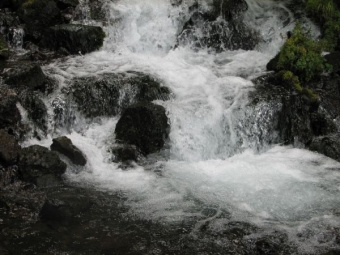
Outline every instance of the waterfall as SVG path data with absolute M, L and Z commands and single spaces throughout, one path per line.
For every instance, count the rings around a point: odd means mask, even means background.
M 287 232 L 290 241 L 299 247 L 300 252 L 310 254 L 318 251 L 319 244 L 315 241 L 319 232 L 340 226 L 339 214 L 334 213 L 340 206 L 339 172 L 340 164 L 328 158 L 306 150 L 280 145 L 275 128 L 275 124 L 280 104 L 272 105 L 264 103 L 254 107 L 250 105 L 249 92 L 254 90 L 252 79 L 266 73 L 265 65 L 277 52 L 284 42 L 286 33 L 294 27 L 293 15 L 283 4 L 272 1 L 247 0 L 248 10 L 244 15 L 244 22 L 259 32 L 261 39 L 254 50 L 238 50 L 212 51 L 207 48 L 195 48 L 189 44 L 178 44 L 177 37 L 190 17 L 190 7 L 197 1 L 189 0 L 174 4 L 167 0 L 122 0 L 106 2 L 107 20 L 103 24 L 107 37 L 102 50 L 87 55 L 71 57 L 43 66 L 45 73 L 59 82 L 59 88 L 45 99 L 49 112 L 49 136 L 41 141 L 30 139 L 26 144 L 50 145 L 52 137 L 65 134 L 87 155 L 88 163 L 83 171 L 70 167 L 66 175 L 69 180 L 110 192 L 121 192 L 127 197 L 126 204 L 129 208 L 129 215 L 167 224 L 205 218 L 206 209 L 213 208 L 214 214 L 209 220 L 211 231 L 217 233 L 221 222 L 230 220 L 250 222 L 264 229 L 277 229 Z M 170 100 L 154 102 L 165 107 L 171 128 L 168 142 L 163 150 L 148 157 L 143 164 L 136 164 L 126 171 L 111 161 L 110 147 L 115 144 L 114 129 L 119 117 L 101 117 L 91 121 L 77 111 L 72 102 L 68 102 L 64 92 L 68 91 L 71 80 L 81 77 L 97 76 L 106 73 L 118 73 L 128 71 L 136 71 L 149 74 L 171 90 L 173 95 Z M 87 24 L 89 17 L 87 13 L 86 1 L 82 1 L 82 8 Z M 210 9 L 209 1 L 198 1 L 202 9 Z M 56 108 L 68 113 L 56 118 Z M 326 245 L 335 245 L 333 240 L 328 240 Z M 221 216 L 221 212 L 227 212 L 228 217 Z M 198 220 L 197 226 L 204 223 Z

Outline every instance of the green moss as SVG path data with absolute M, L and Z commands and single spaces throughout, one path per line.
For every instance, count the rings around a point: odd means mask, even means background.
M 306 3 L 306 7 L 308 12 L 312 19 L 314 19 L 320 26 L 322 30 L 323 38 L 326 51 L 327 50 L 332 51 L 335 49 L 340 51 L 340 15 L 339 4 L 336 4 L 334 0 L 308 0 Z
M 0 59 L 7 59 L 9 57 L 10 51 L 10 50 L 6 41 L 4 37 L 0 35 Z
M 22 8 L 28 8 L 34 5 L 36 1 L 37 0 L 27 0 L 22 4 Z
M 287 87 L 288 89 L 292 89 L 299 93 L 299 94 L 307 96 L 311 102 L 317 102 L 319 101 L 319 97 L 312 89 L 308 88 L 304 88 L 301 84 L 298 76 L 294 75 L 291 71 L 283 70 L 278 73 L 278 78 L 282 80 L 283 85 Z
M 308 82 L 318 77 L 322 73 L 331 69 L 330 65 L 327 65 L 325 59 L 321 55 L 323 44 L 318 42 L 313 41 L 302 29 L 300 25 L 298 24 L 293 31 L 292 35 L 286 42 L 283 46 L 278 56 L 276 70 L 285 70 L 290 71 L 294 74 L 298 76 L 300 81 L 304 83 Z

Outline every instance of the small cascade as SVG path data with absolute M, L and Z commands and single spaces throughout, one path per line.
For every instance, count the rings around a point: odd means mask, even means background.
M 107 36 L 102 50 L 81 56 L 74 56 L 51 63 L 43 67 L 45 73 L 59 83 L 58 88 L 44 100 L 48 109 L 49 118 L 48 137 L 40 141 L 32 138 L 24 144 L 50 144 L 52 137 L 67 135 L 86 155 L 89 161 L 82 171 L 70 166 L 66 175 L 69 181 L 124 195 L 127 218 L 140 219 L 180 228 L 187 224 L 193 227 L 186 235 L 200 240 L 212 242 L 225 251 L 223 229 L 232 222 L 239 222 L 253 226 L 255 230 L 243 235 L 242 244 L 251 252 L 250 243 L 274 231 L 275 238 L 284 233 L 287 246 L 297 248 L 297 254 L 317 254 L 324 249 L 323 243 L 315 241 L 319 231 L 327 232 L 329 228 L 339 228 L 340 191 L 337 184 L 340 180 L 339 163 L 320 155 L 305 150 L 280 145 L 280 141 L 277 131 L 278 115 L 283 103 L 274 100 L 257 102 L 250 96 L 254 89 L 253 79 L 267 73 L 266 65 L 284 43 L 286 33 L 294 28 L 295 22 L 293 14 L 280 2 L 274 1 L 247 0 L 248 9 L 241 12 L 236 28 L 248 35 L 234 42 L 225 40 L 237 35 L 233 21 L 223 19 L 219 14 L 211 23 L 202 14 L 210 12 L 214 1 L 125 0 L 104 2 L 107 11 L 105 21 L 93 21 L 89 0 L 81 0 L 79 7 L 80 18 L 77 22 L 104 26 Z M 170 127 L 169 139 L 162 150 L 124 168 L 118 163 L 112 162 L 112 149 L 116 144 L 114 129 L 124 107 L 137 101 L 138 92 L 130 76 L 141 76 L 149 84 L 155 83 L 171 92 L 167 98 L 152 98 L 153 102 L 165 107 Z M 256 35 L 256 41 L 248 48 L 239 47 L 237 43 Z M 218 50 L 205 40 L 217 34 Z M 327 242 L 329 246 L 338 247 L 333 232 Z
M 9 30 L 8 36 L 8 40 L 9 44 L 14 50 L 19 51 L 19 52 L 23 50 L 23 45 L 24 39 L 23 39 L 25 34 L 23 28 L 18 27 L 14 27 Z

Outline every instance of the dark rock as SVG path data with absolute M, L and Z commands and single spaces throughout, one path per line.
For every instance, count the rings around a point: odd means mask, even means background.
M 289 245 L 288 237 L 286 234 L 275 231 L 273 233 L 267 234 L 255 239 L 254 246 L 253 254 L 266 255 L 271 255 L 292 254 L 292 249 Z
M 26 24 L 25 30 L 25 39 L 37 43 L 41 40 L 42 36 L 45 32 L 48 27 L 58 24 L 60 24 L 62 20 L 60 11 L 55 1 L 51 0 L 34 0 L 30 1 L 25 1 L 20 7 L 18 11 L 19 18 Z
M 136 162 L 141 158 L 141 154 L 136 146 L 133 145 L 129 145 L 123 144 L 117 146 L 112 149 L 112 152 L 114 156 L 113 161 L 118 163 L 119 162 L 123 162 L 136 161 Z
M 277 54 L 274 58 L 269 61 L 266 66 L 267 70 L 272 71 L 279 71 L 279 69 L 277 67 L 279 58 L 279 54 Z
M 168 88 L 161 86 L 158 82 L 148 75 L 136 72 L 126 72 L 128 73 L 104 74 L 98 77 L 89 77 L 75 79 L 71 88 L 71 95 L 78 106 L 78 109 L 84 113 L 87 117 L 108 116 L 115 116 L 132 104 L 144 101 L 152 101 L 158 99 L 167 100 L 169 97 L 170 92 Z
M 41 210 L 39 215 L 42 220 L 49 222 L 60 223 L 68 225 L 76 221 L 79 221 L 79 218 L 82 213 L 90 208 L 92 204 L 90 200 L 86 197 L 79 194 L 76 196 L 70 194 L 67 196 L 63 196 L 59 198 L 52 199 L 48 199 L 43 206 Z
M 8 45 L 4 37 L 0 33 L 0 60 L 5 60 L 9 58 L 10 54 L 10 50 Z
M 7 69 L 4 73 L 4 82 L 12 87 L 12 88 L 23 89 L 42 90 L 43 92 L 46 88 L 46 77 L 39 65 L 32 63 L 19 63 L 11 68 Z
M 340 74 L 340 52 L 333 52 L 331 53 L 326 55 L 325 58 L 328 64 L 332 65 L 333 69 L 332 71 L 336 73 Z
M 321 136 L 337 132 L 337 127 L 335 123 L 328 117 L 323 113 L 319 112 L 315 112 L 317 113 L 311 113 L 310 117 L 311 121 L 311 127 L 314 135 L 317 136 Z
M 46 148 L 38 145 L 34 145 L 29 147 L 22 149 L 19 155 L 19 165 L 20 175 L 23 180 L 37 184 L 41 178 L 45 179 L 47 175 L 58 180 L 61 176 L 66 170 L 66 164 L 62 161 L 60 159 L 56 153 L 50 151 Z
M 17 140 L 16 140 L 14 136 L 11 135 L 6 131 L 2 129 L 0 131 L 0 163 L 4 165 L 11 165 L 16 163 L 17 161 L 19 152 L 21 148 L 20 147 Z
M 335 119 L 340 117 L 340 85 L 339 87 L 340 81 L 340 76 L 336 75 L 322 77 L 321 82 L 320 81 L 315 87 L 322 85 L 320 86 L 322 87 L 318 88 L 318 93 L 321 99 L 320 106 L 321 108 L 325 109 L 332 119 Z
M 103 41 L 105 37 L 105 33 L 103 31 L 101 27 L 81 25 L 79 24 L 64 24 L 51 27 L 45 35 L 41 43 L 45 47 L 54 50 L 59 50 L 63 48 L 67 50 L 70 54 L 86 53 L 94 51 L 99 49 L 103 45 Z
M 75 8 L 79 3 L 79 0 L 55 0 L 59 9 L 63 10 L 68 8 L 71 7 Z
M 106 14 L 107 9 L 104 6 L 105 0 L 90 0 L 89 7 L 90 7 L 91 19 L 95 20 L 102 21 L 106 20 L 107 16 L 107 12 Z
M 19 180 L 18 172 L 18 168 L 16 165 L 4 167 L 0 165 L 0 189 L 8 186 L 14 183 Z
M 290 95 L 287 97 L 282 98 L 282 109 L 279 115 L 279 124 L 278 122 L 279 131 L 282 141 L 286 144 L 294 144 L 297 142 L 304 144 L 308 143 L 312 140 L 313 136 L 313 131 L 311 127 L 310 112 L 309 113 L 310 108 L 308 104 L 307 105 L 299 95 Z
M 158 151 L 163 147 L 169 132 L 169 126 L 168 121 L 164 107 L 150 103 L 140 103 L 127 108 L 123 113 L 116 126 L 115 132 L 116 134 L 116 139 L 122 143 L 125 143 L 137 146 L 144 155 Z
M 16 104 L 18 101 L 18 97 L 15 91 L 11 89 L 10 89 L 6 86 L 1 86 L 0 84 L 0 129 L 4 128 L 15 127 L 18 125 L 21 120 L 21 116 L 19 111 L 16 106 Z
M 73 145 L 71 140 L 65 136 L 61 137 L 60 137 L 53 139 L 53 144 L 52 142 L 51 149 L 52 151 L 56 151 L 64 155 L 70 159 L 74 164 L 83 166 L 86 165 L 87 161 L 84 155 L 77 147 Z
M 224 0 L 215 0 L 211 9 L 208 11 L 197 6 L 189 20 L 185 23 L 182 31 L 178 37 L 178 44 L 183 45 L 189 44 L 194 48 L 210 48 L 219 52 L 225 50 L 233 50 L 240 49 L 249 50 L 253 49 L 259 41 L 259 33 L 248 27 L 243 23 L 241 15 L 247 8 L 247 5 L 245 1 Z
M 9 29 L 10 28 L 17 27 L 20 25 L 20 21 L 18 17 L 17 18 L 16 13 L 8 11 L 9 10 L 0 10 L 0 26 L 3 34 L 7 34 Z
M 340 161 L 340 138 L 339 134 L 332 134 L 334 135 L 323 136 L 314 138 L 309 147 L 310 150 L 318 152 L 323 154 L 338 161 Z

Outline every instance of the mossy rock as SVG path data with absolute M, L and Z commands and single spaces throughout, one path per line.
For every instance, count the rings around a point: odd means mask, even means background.
M 9 58 L 10 54 L 10 50 L 8 45 L 4 37 L 5 36 L 0 35 L 0 60 L 5 60 Z

